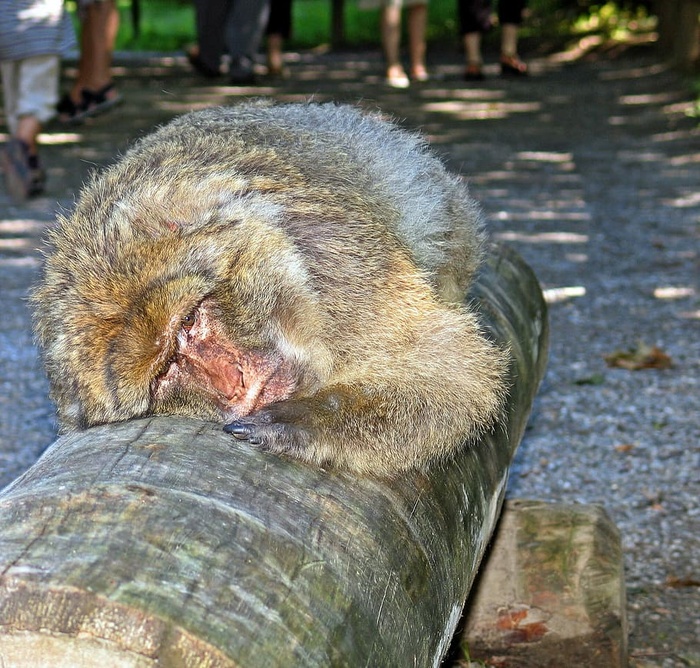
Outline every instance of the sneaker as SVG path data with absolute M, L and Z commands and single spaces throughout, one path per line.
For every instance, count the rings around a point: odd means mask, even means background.
M 245 57 L 234 59 L 231 60 L 228 71 L 229 83 L 234 86 L 252 86 L 257 85 L 258 81 L 254 69 L 254 64 L 252 60 Z

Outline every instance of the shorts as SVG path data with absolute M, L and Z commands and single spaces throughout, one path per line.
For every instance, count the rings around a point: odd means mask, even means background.
M 60 57 L 52 54 L 32 57 L 15 61 L 4 61 L 0 64 L 3 86 L 6 121 L 10 130 L 14 135 L 20 117 L 33 116 L 42 124 L 53 118 L 58 98 L 60 67 Z

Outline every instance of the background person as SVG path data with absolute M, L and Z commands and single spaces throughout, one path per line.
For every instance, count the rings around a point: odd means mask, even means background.
M 0 66 L 4 98 L 4 110 L 11 137 L 2 150 L 2 166 L 8 191 L 15 200 L 22 200 L 42 192 L 45 184 L 45 173 L 40 163 L 38 151 L 38 136 L 43 125 L 54 116 L 58 95 L 61 59 L 75 44 L 72 24 L 64 9 L 63 0 L 1 0 L 0 5 Z
M 359 5 L 360 9 L 372 9 L 381 8 L 380 26 L 382 46 L 385 60 L 387 85 L 396 88 L 407 88 L 412 80 L 421 82 L 427 81 L 429 77 L 426 65 L 426 42 L 425 37 L 427 22 L 427 0 L 360 0 Z M 405 5 L 407 16 L 408 45 L 409 57 L 409 75 L 402 65 L 400 48 L 401 36 L 401 13 Z
M 459 0 L 458 7 L 460 30 L 463 40 L 466 62 L 464 77 L 466 81 L 481 80 L 485 77 L 482 70 L 483 62 L 481 50 L 482 35 L 492 28 L 492 13 L 491 0 Z M 522 76 L 527 74 L 527 65 L 519 58 L 517 49 L 519 28 L 522 22 L 526 0 L 498 0 L 498 17 L 501 30 L 501 43 L 500 64 L 502 76 Z
M 115 87 L 112 77 L 112 58 L 120 20 L 115 0 L 78 0 L 78 10 L 80 21 L 80 52 L 77 76 L 69 92 L 64 95 L 58 105 L 59 121 L 66 123 L 79 123 L 88 117 L 103 113 L 121 102 L 122 97 Z

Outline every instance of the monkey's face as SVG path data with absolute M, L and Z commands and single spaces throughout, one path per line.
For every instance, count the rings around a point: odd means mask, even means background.
M 161 239 L 158 252 L 132 248 L 132 260 L 116 263 L 129 268 L 132 274 L 111 275 L 99 282 L 74 275 L 64 293 L 64 301 L 73 307 L 62 311 L 63 318 L 50 334 L 53 338 L 47 352 L 47 365 L 62 423 L 79 428 L 149 414 L 176 414 L 226 422 L 240 418 L 272 402 L 287 398 L 296 387 L 293 365 L 281 356 L 270 336 L 276 317 L 265 304 L 246 302 L 247 292 L 239 270 L 216 276 L 215 268 L 196 261 L 196 240 L 188 240 L 189 249 L 171 248 L 172 257 L 188 258 L 189 271 L 175 271 L 171 263 L 161 272 L 163 243 Z
M 297 386 L 292 366 L 277 353 L 241 348 L 233 342 L 223 327 L 219 310 L 212 298 L 206 298 L 170 326 L 174 338 L 162 371 L 154 376 L 151 391 L 151 412 L 194 414 L 200 416 L 214 410 L 216 417 L 229 421 L 245 416 L 268 404 L 288 398 Z
M 47 257 L 44 283 L 35 293 L 37 335 L 45 350 L 45 360 L 62 426 L 71 429 L 151 414 L 180 414 L 228 423 L 273 402 L 288 398 L 301 383 L 298 360 L 318 333 L 307 324 L 320 319 L 299 317 L 304 305 L 315 308 L 300 277 L 300 270 L 280 272 L 271 258 L 288 257 L 291 265 L 297 267 L 293 249 L 277 230 L 262 235 L 258 218 L 210 223 L 205 231 L 183 229 L 165 222 L 155 226 L 150 218 L 148 234 L 131 234 L 141 214 L 130 221 L 129 235 L 121 234 L 117 221 L 102 223 L 111 236 L 99 233 L 87 238 L 81 231 L 85 224 L 81 219 L 65 221 L 53 253 Z

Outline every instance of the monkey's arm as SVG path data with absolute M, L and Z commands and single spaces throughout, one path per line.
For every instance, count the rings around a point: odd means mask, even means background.
M 312 396 L 286 399 L 226 425 L 225 430 L 237 438 L 268 451 L 288 455 L 319 465 L 330 464 L 364 473 L 387 475 L 411 468 L 420 467 L 450 455 L 467 440 L 492 427 L 498 419 L 505 392 L 501 383 L 506 355 L 486 341 L 470 320 L 469 325 L 458 330 L 431 327 L 431 334 L 393 358 L 392 369 L 380 368 L 325 387 Z

